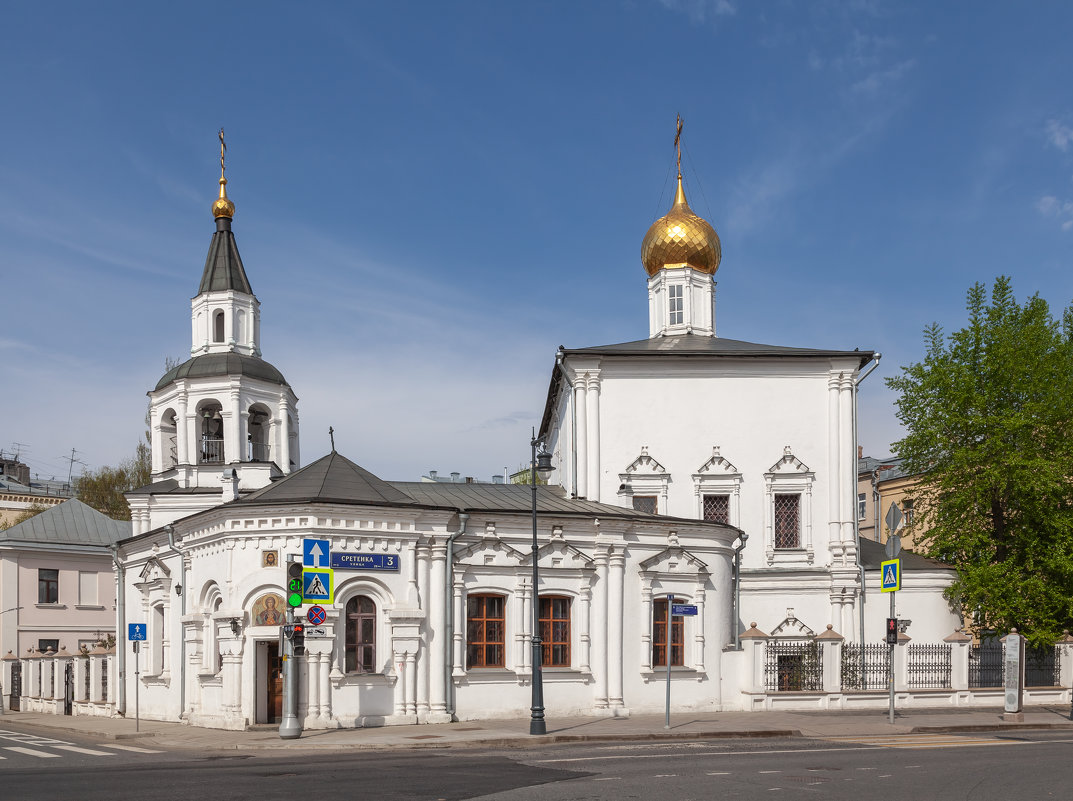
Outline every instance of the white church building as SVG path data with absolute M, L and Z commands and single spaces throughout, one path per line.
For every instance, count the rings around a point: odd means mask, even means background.
M 855 383 L 873 353 L 759 345 L 716 336 L 714 276 L 722 255 L 716 231 L 689 209 L 680 176 L 674 207 L 647 232 L 642 250 L 650 309 L 649 339 L 558 351 L 540 429 L 556 468 L 549 486 L 538 487 L 539 598 L 532 587 L 530 486 L 383 481 L 335 451 L 301 466 L 297 394 L 260 352 L 260 312 L 231 230 L 234 208 L 221 175 L 212 241 L 192 313 L 191 359 L 167 372 L 150 393 L 153 483 L 128 494 L 135 534 L 118 544 L 118 630 L 143 623 L 147 638 L 137 656 L 121 641 L 117 708 L 130 716 L 137 685 L 141 716 L 232 729 L 278 720 L 281 713 L 281 626 L 288 555 L 301 555 L 307 538 L 328 541 L 334 573 L 325 619 L 298 658 L 298 717 L 306 729 L 529 716 L 534 603 L 540 623 L 544 696 L 548 717 L 662 712 L 669 658 L 674 709 L 704 712 L 781 707 L 820 708 L 886 704 L 886 691 L 848 690 L 837 660 L 849 643 L 881 640 L 887 607 L 877 585 L 879 553 L 863 553 L 856 534 Z M 898 608 L 915 640 L 939 642 L 960 623 L 940 595 L 952 572 L 917 557 L 907 560 Z M 697 611 L 666 624 L 668 594 Z

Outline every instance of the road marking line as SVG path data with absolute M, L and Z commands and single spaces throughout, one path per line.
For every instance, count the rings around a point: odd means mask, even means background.
M 96 750 L 70 745 L 56 745 L 55 748 L 62 750 L 94 756 L 113 756 L 116 755 L 110 752 Z
M 684 757 L 694 759 L 710 757 L 781 754 L 828 753 L 840 753 L 859 750 L 878 750 L 877 746 L 863 745 L 859 747 L 851 747 L 800 749 L 713 752 L 708 754 L 689 753 L 675 754 L 642 754 L 563 758 L 537 760 L 532 764 L 545 764 L 595 761 L 618 760 L 626 759 L 630 760 L 651 758 L 658 759 L 680 758 Z
M 781 770 L 761 770 L 763 771 L 758 771 L 758 773 L 763 774 L 768 774 L 781 773 Z
M 100 744 L 100 747 L 116 749 L 133 752 L 150 754 L 163 753 L 163 751 L 143 748 L 134 746 L 115 744 Z
M 731 773 L 729 772 L 707 772 L 707 775 L 713 776 L 720 775 L 731 775 Z
M 41 758 L 60 758 L 59 754 L 48 753 L 27 748 L 7 746 L 3 749 Z
M 677 774 L 657 774 L 653 776 L 656 778 L 660 778 L 677 777 Z
M 595 781 L 603 781 L 620 780 L 621 777 L 599 777 L 595 779 L 593 780 Z

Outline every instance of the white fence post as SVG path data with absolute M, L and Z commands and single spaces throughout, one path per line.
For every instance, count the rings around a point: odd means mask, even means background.
M 765 653 L 764 648 L 768 635 L 758 629 L 755 622 L 751 622 L 749 629 L 741 635 L 742 646 L 745 653 L 745 682 L 744 691 L 753 693 L 764 692 L 764 678 L 763 674 Z
M 823 690 L 828 693 L 841 693 L 841 656 L 844 637 L 833 630 L 833 624 L 827 624 L 827 630 L 816 637 L 817 641 L 824 648 L 823 661 Z
M 959 629 L 946 637 L 943 641 L 951 646 L 951 674 L 950 678 L 951 688 L 956 691 L 967 691 L 969 687 L 969 647 L 973 639 Z

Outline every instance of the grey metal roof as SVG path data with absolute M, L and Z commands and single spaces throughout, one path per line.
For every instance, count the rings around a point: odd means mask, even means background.
M 252 295 L 252 290 L 245 272 L 231 228 L 231 219 L 221 217 L 216 219 L 217 229 L 211 240 L 206 262 L 198 292 L 199 295 L 211 291 L 233 290 Z
M 234 503 L 241 504 L 262 504 L 317 502 L 353 503 L 379 505 L 415 505 L 414 499 L 333 450 L 327 455 L 292 474 L 246 496 Z
M 260 358 L 231 352 L 199 355 L 168 371 L 158 382 L 154 390 L 159 390 L 180 379 L 240 375 L 251 377 L 286 386 L 290 386 L 277 368 Z
M 132 536 L 132 522 L 112 519 L 76 499 L 70 499 L 4 531 L 0 531 L 0 543 L 28 542 L 46 544 L 109 546 L 117 541 Z
M 769 345 L 694 334 L 683 334 L 645 339 L 630 342 L 575 349 L 564 349 L 564 355 L 644 355 L 665 354 L 689 356 L 749 357 L 754 358 L 769 357 L 814 358 L 851 357 L 859 359 L 862 366 L 873 358 L 873 352 L 856 350 L 851 351 L 831 350 Z
M 176 495 L 213 494 L 218 495 L 222 493 L 222 487 L 217 488 L 207 487 L 181 487 L 176 479 L 168 479 L 148 484 L 128 491 L 123 495 L 151 495 L 172 494 Z
M 859 557 L 862 564 L 866 570 L 880 570 L 882 561 L 887 561 L 884 545 L 873 540 L 862 537 L 860 540 Z M 943 570 L 952 571 L 956 568 L 941 562 L 936 561 L 903 549 L 900 553 L 901 567 L 902 571 L 919 570 Z

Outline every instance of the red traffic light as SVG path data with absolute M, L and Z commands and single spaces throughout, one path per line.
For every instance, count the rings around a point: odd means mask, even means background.
M 886 643 L 893 645 L 898 643 L 899 627 L 897 618 L 888 618 L 886 628 Z

